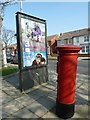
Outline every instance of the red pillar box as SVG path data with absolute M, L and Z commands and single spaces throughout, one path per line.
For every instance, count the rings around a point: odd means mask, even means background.
M 78 52 L 79 52 L 81 48 L 79 46 L 67 45 L 63 46 L 65 45 L 58 47 L 55 48 L 59 51 L 59 56 L 57 66 L 58 64 L 57 68 L 58 76 L 57 94 L 56 109 L 56 113 L 59 117 L 64 119 L 71 118 L 74 114 L 75 98 L 76 81 L 76 77 L 77 65 Z

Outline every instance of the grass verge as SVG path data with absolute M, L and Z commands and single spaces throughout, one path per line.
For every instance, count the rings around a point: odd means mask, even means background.
M 18 67 L 14 66 L 7 66 L 9 67 L 5 67 L 1 69 L 0 68 L 0 73 L 3 73 L 0 75 L 4 76 L 14 73 L 18 72 L 19 68 L 18 70 Z

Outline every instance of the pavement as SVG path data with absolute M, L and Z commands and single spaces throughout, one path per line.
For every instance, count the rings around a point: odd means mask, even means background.
M 19 89 L 18 90 L 19 82 L 19 73 L 17 73 L 11 76 L 2 78 L 2 93 L 0 93 L 1 94 L 0 97 L 2 97 L 2 119 L 6 119 L 10 120 L 11 118 L 15 118 L 15 120 L 23 118 L 25 119 L 28 118 L 36 118 L 40 119 L 49 118 L 53 118 L 59 120 L 57 119 L 63 120 L 57 116 L 56 113 L 56 106 L 57 88 L 57 75 L 56 70 L 48 70 L 49 76 L 49 80 L 48 82 L 36 87 L 32 88 L 28 91 L 21 93 Z M 89 108 L 89 104 L 90 106 L 88 97 L 90 94 L 88 89 L 90 85 L 88 81 L 90 77 L 90 76 L 82 74 L 77 73 L 76 84 L 76 90 L 75 97 L 76 101 L 75 106 L 75 113 L 74 115 L 70 120 L 74 118 L 79 119 L 77 118 L 82 118 L 85 120 L 90 118 L 88 110 Z

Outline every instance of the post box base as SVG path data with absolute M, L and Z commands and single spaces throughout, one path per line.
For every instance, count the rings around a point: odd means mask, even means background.
M 71 118 L 74 114 L 74 111 L 75 103 L 71 104 L 65 104 L 59 103 L 59 101 L 57 99 L 56 106 L 56 113 L 60 118 L 65 119 Z

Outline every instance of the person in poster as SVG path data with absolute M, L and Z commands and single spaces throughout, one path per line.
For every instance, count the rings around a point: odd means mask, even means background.
M 32 34 L 32 38 L 34 38 L 36 36 L 37 37 L 36 41 L 39 42 L 39 36 L 43 35 L 42 34 L 41 30 L 37 22 L 34 22 L 34 26 L 31 36 Z
M 32 66 L 36 65 L 45 64 L 46 60 L 45 59 L 42 55 L 43 54 L 38 53 L 35 58 L 36 59 L 32 62 Z
M 22 43 L 23 59 L 23 67 L 27 67 L 40 64 L 46 64 L 46 53 L 45 38 L 45 24 L 43 24 L 39 22 L 24 18 L 21 18 L 22 32 L 21 31 L 22 35 Z M 40 55 L 41 53 L 41 57 Z

